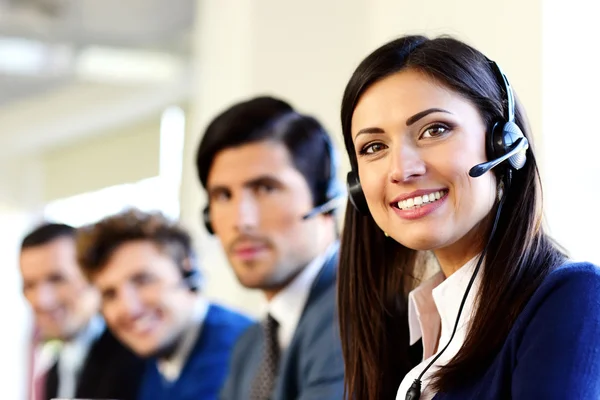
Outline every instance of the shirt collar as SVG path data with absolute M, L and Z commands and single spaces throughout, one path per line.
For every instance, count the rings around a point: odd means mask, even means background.
M 80 373 L 91 346 L 100 336 L 105 329 L 105 324 L 103 319 L 98 314 L 91 319 L 86 328 L 71 340 L 63 343 L 58 356 L 58 373 L 60 377 L 58 391 L 59 397 L 69 397 L 73 396 L 75 391 L 77 378 Z
M 190 355 L 195 344 L 201 332 L 209 307 L 209 302 L 202 296 L 198 295 L 194 307 L 191 324 L 183 334 L 173 355 L 168 359 L 163 359 L 157 360 L 157 367 L 162 376 L 168 381 L 173 381 L 177 380 Z
M 90 319 L 90 321 L 85 328 L 72 339 L 63 343 L 60 352 L 59 357 L 62 365 L 71 365 L 78 369 L 81 365 L 90 347 L 99 337 L 105 329 L 105 323 L 102 317 L 96 315 Z
M 411 345 L 423 338 L 424 358 L 428 358 L 433 352 L 440 336 L 440 327 L 442 337 L 449 337 L 456 321 L 458 310 L 466 289 L 476 266 L 479 256 L 477 255 L 446 279 L 441 271 L 439 272 L 410 292 L 408 298 L 408 315 L 410 339 Z M 478 275 L 470 291 L 461 314 L 459 328 L 463 328 L 470 319 L 474 306 L 474 301 L 479 285 L 481 275 Z
M 267 312 L 279 323 L 278 336 L 279 344 L 282 349 L 286 348 L 291 341 L 298 323 L 301 317 L 312 287 L 325 262 L 337 248 L 334 243 L 328 247 L 326 251 L 311 261 L 297 277 L 282 290 L 274 296 L 267 305 Z

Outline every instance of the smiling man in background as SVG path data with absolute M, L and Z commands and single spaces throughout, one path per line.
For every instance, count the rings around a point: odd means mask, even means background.
M 86 280 L 77 265 L 75 247 L 75 228 L 63 224 L 47 223 L 36 228 L 22 240 L 20 255 L 20 270 L 23 282 L 23 292 L 34 313 L 36 337 L 42 342 L 53 340 L 60 342 L 55 359 L 50 360 L 50 368 L 46 370 L 38 365 L 39 357 L 35 354 L 33 369 L 38 370 L 31 383 L 32 398 L 36 400 L 73 397 L 93 399 L 117 398 L 124 400 L 136 399 L 139 382 L 143 367 L 142 362 L 122 346 L 105 327 L 102 317 L 98 315 L 98 293 Z
M 102 299 L 102 311 L 109 327 L 121 341 L 140 356 L 149 360 L 141 387 L 139 400 L 215 400 L 228 372 L 228 363 L 234 343 L 252 322 L 247 317 L 217 304 L 212 304 L 200 293 L 201 279 L 190 237 L 184 229 L 159 213 L 146 213 L 136 210 L 130 210 L 106 218 L 97 223 L 80 229 L 77 236 L 78 259 L 86 275 L 99 289 Z

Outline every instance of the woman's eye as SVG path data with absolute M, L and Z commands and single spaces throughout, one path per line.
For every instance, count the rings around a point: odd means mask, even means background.
M 423 133 L 422 132 L 421 138 L 435 138 L 441 136 L 449 131 L 449 128 L 443 125 L 436 125 L 428 127 Z
M 384 144 L 380 143 L 372 143 L 367 145 L 361 149 L 360 154 L 373 154 L 385 149 L 386 147 Z

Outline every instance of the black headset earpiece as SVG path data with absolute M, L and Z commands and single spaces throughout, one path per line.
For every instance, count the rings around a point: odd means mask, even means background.
M 197 292 L 201 286 L 202 276 L 198 263 L 198 262 L 192 250 L 184 262 L 184 263 L 188 265 L 182 265 L 181 268 L 183 280 L 188 288 L 193 292 Z
M 333 212 L 338 206 L 344 195 L 343 187 L 342 186 L 337 178 L 337 175 L 339 163 L 337 153 L 329 135 L 323 131 L 322 136 L 325 143 L 327 155 L 329 156 L 328 177 L 325 189 L 325 195 L 311 211 L 303 216 L 303 219 L 309 219 L 320 214 L 327 214 Z
M 368 215 L 369 211 L 365 196 L 364 195 L 359 178 L 356 172 L 352 170 L 347 175 L 347 186 L 348 196 L 351 203 L 361 214 Z
M 515 113 L 516 105 L 513 92 L 507 77 L 502 71 L 498 64 L 493 61 L 489 60 L 490 64 L 498 82 L 502 86 L 505 93 L 507 103 L 506 112 L 503 118 L 495 122 L 488 132 L 486 142 L 486 148 L 487 156 L 490 161 L 476 165 L 469 172 L 470 176 L 475 177 L 479 177 L 493 168 L 508 160 L 508 166 L 514 170 L 520 170 L 526 163 L 526 150 L 530 147 L 527 139 L 515 121 Z
M 206 205 L 202 211 L 202 215 L 203 223 L 208 233 L 212 235 L 214 234 L 210 218 L 210 212 L 209 205 Z

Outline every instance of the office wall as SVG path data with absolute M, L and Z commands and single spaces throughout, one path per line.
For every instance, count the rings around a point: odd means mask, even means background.
M 44 177 L 43 199 L 46 202 L 125 183 L 130 183 L 159 175 L 160 131 L 160 118 L 157 116 L 137 123 L 102 133 L 49 151 L 40 156 Z

